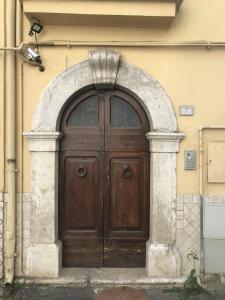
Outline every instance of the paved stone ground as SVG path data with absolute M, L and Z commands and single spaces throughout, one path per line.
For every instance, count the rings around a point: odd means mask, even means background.
M 133 300 L 149 300 L 149 298 L 146 292 L 146 291 L 139 289 L 140 290 L 130 288 L 128 287 L 121 287 L 117 288 L 112 288 L 104 290 L 96 295 L 95 294 L 94 300 L 113 300 L 117 299 L 122 300 L 128 300 L 126 299 Z
M 184 298 L 182 293 L 165 292 L 165 290 L 153 288 L 142 290 L 133 290 L 129 288 L 116 288 L 109 290 L 103 290 L 101 287 L 95 288 L 88 287 L 84 288 L 79 288 L 71 286 L 55 286 L 24 284 L 17 284 L 12 288 L 1 288 L 1 294 L 0 299 L 3 300 L 7 299 L 10 300 L 37 300 L 41 299 L 54 300 L 110 300 L 177 300 L 225 300 L 225 286 L 219 289 L 215 289 L 211 290 L 211 294 L 207 293 L 203 293 L 196 295 L 189 295 L 189 298 Z

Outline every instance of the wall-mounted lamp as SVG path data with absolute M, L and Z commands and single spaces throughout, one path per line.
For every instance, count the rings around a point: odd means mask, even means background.
M 35 34 L 39 34 L 42 30 L 43 29 L 43 25 L 40 24 L 40 21 L 35 19 L 36 20 L 32 23 L 29 33 L 29 35 L 32 36 Z

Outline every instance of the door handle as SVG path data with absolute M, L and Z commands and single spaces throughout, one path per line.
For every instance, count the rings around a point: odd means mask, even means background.
M 76 170 L 76 174 L 80 177 L 85 177 L 87 174 L 87 169 L 84 167 L 78 167 Z
M 127 179 L 131 178 L 133 175 L 133 170 L 128 166 L 126 166 L 123 171 L 123 176 Z

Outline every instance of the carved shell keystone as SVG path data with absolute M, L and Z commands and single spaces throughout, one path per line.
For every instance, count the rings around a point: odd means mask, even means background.
M 117 75 L 120 57 L 120 54 L 109 49 L 101 48 L 102 49 L 98 49 L 91 51 L 89 51 L 89 61 L 96 89 L 113 89 L 115 84 Z

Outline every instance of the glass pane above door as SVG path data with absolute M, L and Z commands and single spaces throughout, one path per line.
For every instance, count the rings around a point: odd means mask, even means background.
M 68 126 L 81 127 L 94 127 L 98 125 L 98 119 L 99 121 L 98 112 L 98 95 L 94 95 L 87 98 L 81 102 L 73 109 L 68 118 L 67 123 Z
M 119 97 L 114 95 L 110 98 L 111 104 L 111 118 L 110 116 L 111 122 L 111 126 L 116 128 L 139 128 L 141 127 L 141 123 L 140 118 L 136 111 L 135 110 L 130 104 Z

